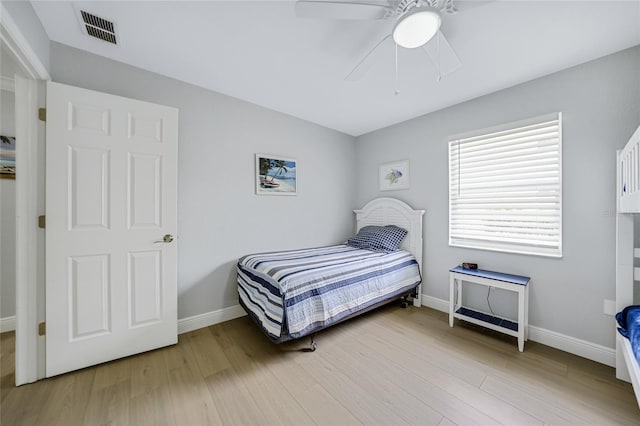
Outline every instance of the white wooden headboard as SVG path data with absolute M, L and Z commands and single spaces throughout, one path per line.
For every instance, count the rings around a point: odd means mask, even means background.
M 625 146 L 618 154 L 618 185 L 617 189 L 618 195 L 618 211 L 622 213 L 640 213 L 640 126 L 638 128 Z
M 622 311 L 626 307 L 635 304 L 634 293 L 634 282 L 636 278 L 634 258 L 638 256 L 638 248 L 634 248 L 634 214 L 640 213 L 640 127 L 638 127 L 624 148 L 617 152 L 617 182 L 616 249 L 616 312 Z M 616 378 L 632 383 L 638 404 L 640 407 L 640 365 L 636 359 L 628 339 L 626 339 L 614 331 L 616 335 Z
M 401 244 L 401 248 L 412 253 L 417 261 L 422 275 L 424 276 L 422 267 L 423 261 L 423 227 L 422 218 L 426 210 L 416 210 L 412 208 L 407 204 L 399 200 L 391 198 L 379 198 L 371 201 L 365 205 L 362 209 L 354 210 L 356 214 L 357 226 L 356 232 L 365 226 L 372 225 L 382 226 L 391 225 L 395 225 L 405 229 L 409 232 Z M 421 300 L 418 298 L 414 300 L 414 306 L 421 306 Z M 422 295 L 422 284 L 418 290 L 418 294 Z

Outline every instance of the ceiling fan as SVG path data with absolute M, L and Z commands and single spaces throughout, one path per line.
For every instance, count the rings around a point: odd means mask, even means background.
M 393 31 L 377 43 L 373 47 L 345 78 L 346 81 L 356 81 L 362 78 L 374 63 L 383 45 L 392 41 L 396 43 L 396 80 L 397 78 L 397 47 L 412 48 L 422 47 L 437 68 L 439 82 L 441 77 L 452 73 L 461 67 L 461 63 L 456 53 L 440 30 L 443 14 L 451 15 L 458 13 L 458 7 L 453 0 L 390 0 L 386 1 L 330 0 L 297 0 L 295 7 L 297 17 L 302 18 L 336 19 L 349 20 L 395 20 Z M 465 9 L 475 5 L 486 3 L 486 1 L 463 2 Z

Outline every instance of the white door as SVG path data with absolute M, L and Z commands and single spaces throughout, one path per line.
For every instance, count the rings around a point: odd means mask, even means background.
M 46 162 L 46 373 L 47 377 L 171 344 L 177 343 L 177 245 L 174 239 L 177 229 L 177 153 L 178 115 L 177 109 L 59 84 L 47 82 Z

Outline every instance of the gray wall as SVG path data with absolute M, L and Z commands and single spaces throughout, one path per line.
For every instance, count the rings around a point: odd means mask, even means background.
M 16 242 L 15 225 L 15 216 L 16 208 L 15 199 L 16 181 L 9 179 L 0 179 L 0 240 L 3 244 L 0 244 L 0 319 L 15 316 L 15 302 L 16 298 L 15 285 L 16 272 L 15 267 L 16 260 L 15 255 Z M 15 136 L 15 94 L 11 92 L 2 90 L 0 94 L 0 134 L 6 136 Z
M 359 137 L 354 145 L 352 137 L 232 98 L 64 46 L 51 43 L 51 72 L 55 81 L 180 108 L 179 177 L 179 317 L 183 318 L 237 304 L 233 269 L 236 258 L 247 252 L 334 243 L 343 239 L 352 232 L 353 220 L 350 210 L 378 196 L 394 196 L 428 212 L 425 218 L 424 294 L 440 299 L 448 299 L 448 268 L 463 261 L 475 261 L 485 268 L 531 276 L 530 323 L 535 326 L 610 347 L 614 346 L 613 318 L 603 314 L 603 299 L 615 299 L 614 269 L 615 207 L 615 150 L 623 146 L 640 122 L 640 47 L 619 53 Z M 556 111 L 563 112 L 563 259 L 555 259 L 448 247 L 447 136 Z M 257 151 L 298 158 L 300 165 L 300 194 L 295 197 L 262 197 L 254 195 L 254 156 Z M 411 189 L 403 191 L 378 192 L 378 164 L 407 158 L 411 160 Z M 514 300 L 509 293 L 492 292 L 492 305 L 497 314 L 514 317 Z M 483 291 L 469 291 L 477 306 L 486 308 Z
M 482 268 L 531 276 L 529 324 L 609 347 L 614 347 L 613 317 L 603 315 L 603 299 L 615 299 L 615 151 L 624 145 L 640 123 L 640 46 L 622 52 L 377 131 L 357 138 L 357 205 L 382 195 L 400 198 L 415 207 L 426 209 L 425 225 L 424 294 L 448 301 L 448 269 L 464 261 L 478 262 Z M 447 136 L 558 111 L 563 113 L 563 259 L 557 259 L 448 247 L 448 169 Z M 410 158 L 411 189 L 382 193 L 378 191 L 378 167 L 380 163 Z M 510 294 L 491 292 L 492 307 L 497 314 L 515 317 L 515 300 Z M 487 310 L 485 288 L 469 292 L 475 306 Z
M 238 258 L 246 253 L 337 243 L 343 241 L 353 232 L 353 210 L 355 206 L 355 143 L 353 137 L 242 101 L 59 44 L 51 43 L 51 72 L 53 81 L 179 108 L 178 191 L 178 263 L 179 319 L 238 304 L 234 268 Z M 298 159 L 299 192 L 297 196 L 255 196 L 255 153 L 274 154 Z

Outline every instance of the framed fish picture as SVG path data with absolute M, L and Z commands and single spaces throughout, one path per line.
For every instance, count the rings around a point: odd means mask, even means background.
M 2 136 L 0 138 L 0 178 L 7 179 L 16 179 L 16 157 L 15 155 L 16 141 L 15 137 Z
M 256 154 L 256 194 L 261 195 L 297 195 L 297 160 L 278 156 L 263 154 Z
M 381 164 L 379 167 L 379 187 L 380 191 L 384 191 L 405 189 L 409 189 L 409 160 L 403 160 L 390 163 Z

